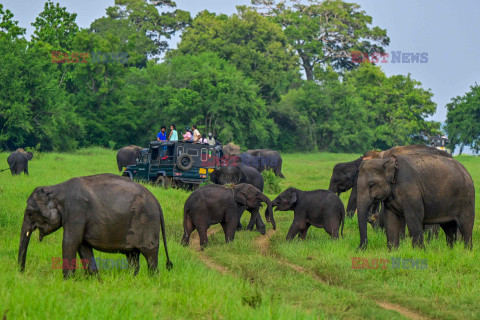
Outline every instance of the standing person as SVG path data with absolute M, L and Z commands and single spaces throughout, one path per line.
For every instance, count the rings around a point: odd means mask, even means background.
M 171 130 L 169 135 L 168 138 L 169 141 L 178 141 L 178 133 L 177 133 L 175 124 L 173 124 L 170 126 L 170 130 Z
M 201 142 L 202 137 L 196 125 L 192 125 L 192 130 L 193 134 L 192 141 L 195 142 Z
M 212 146 L 216 145 L 215 144 L 215 138 L 214 140 L 213 136 L 211 132 L 208 133 L 207 143 Z
M 166 128 L 167 127 L 163 126 L 162 125 L 161 130 L 157 135 L 157 141 L 166 141 L 167 139 L 166 132 Z

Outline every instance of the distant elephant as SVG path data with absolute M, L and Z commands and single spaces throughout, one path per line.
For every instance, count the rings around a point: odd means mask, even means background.
M 272 207 L 276 207 L 275 211 L 283 211 L 294 210 L 294 219 L 286 237 L 287 240 L 292 240 L 298 234 L 301 239 L 305 239 L 308 229 L 312 225 L 318 228 L 323 228 L 331 237 L 335 239 L 339 237 L 339 230 L 341 225 L 341 234 L 343 238 L 343 231 L 345 215 L 345 209 L 342 202 L 335 193 L 325 190 L 303 191 L 293 188 L 288 188 L 272 201 Z
M 139 268 L 139 253 L 146 258 L 149 272 L 157 272 L 159 241 L 159 232 L 161 227 L 168 269 L 172 269 L 172 265 L 168 254 L 163 213 L 158 200 L 144 187 L 128 178 L 110 174 L 101 174 L 91 176 L 73 178 L 62 183 L 55 185 L 36 188 L 28 199 L 21 231 L 18 260 L 22 272 L 25 267 L 27 250 L 31 234 L 35 229 L 39 229 L 39 240 L 42 241 L 43 237 L 63 227 L 62 257 L 64 262 L 69 263 L 76 258 L 77 252 L 82 260 L 88 265 L 83 267 L 93 274 L 98 272 L 93 253 L 93 249 L 103 252 L 126 254 L 128 262 L 137 275 Z M 76 269 L 63 268 L 64 278 L 68 278 Z
M 227 158 L 240 155 L 241 151 L 240 150 L 240 146 L 234 144 L 234 143 L 231 142 L 222 147 L 223 152 L 223 156 Z
M 28 175 L 28 163 L 33 157 L 33 153 L 31 152 L 25 152 L 23 148 L 19 148 L 8 156 L 7 161 L 8 164 L 12 175 L 19 175 L 23 172 Z
M 363 160 L 374 159 L 386 159 L 393 155 L 409 154 L 414 153 L 420 153 L 435 154 L 451 158 L 452 156 L 448 153 L 430 146 L 420 145 L 408 145 L 404 146 L 398 146 L 385 151 L 371 151 L 365 152 L 364 156 L 356 160 L 350 162 L 335 164 L 330 182 L 329 190 L 338 194 L 338 195 L 351 189 L 352 189 L 347 206 L 347 217 L 352 218 L 357 208 L 357 192 L 356 179 L 358 175 L 358 169 Z M 371 214 L 377 211 L 375 208 L 371 208 Z
M 142 149 L 141 147 L 134 145 L 130 145 L 120 149 L 117 153 L 116 158 L 119 172 L 121 172 L 123 167 L 127 167 L 129 165 L 135 165 L 137 160 L 140 156 Z
M 225 236 L 226 242 L 233 241 L 239 220 L 239 212 L 245 208 L 250 209 L 258 208 L 263 201 L 268 205 L 265 214 L 266 222 L 271 222 L 274 230 L 276 229 L 271 203 L 268 197 L 263 194 L 260 190 L 249 184 L 242 183 L 237 185 L 207 185 L 198 189 L 191 194 L 186 201 L 184 207 L 184 217 L 183 222 L 184 232 L 181 243 L 185 246 L 189 244 L 190 235 L 196 228 L 200 238 L 200 245 L 202 249 L 208 244 L 207 230 L 211 225 L 221 223 Z
M 251 167 L 255 169 L 260 173 L 265 170 L 265 161 L 262 161 L 262 157 L 259 156 L 255 156 L 250 153 L 245 152 L 241 154 L 240 153 L 239 157 L 241 164 L 247 166 Z
M 216 169 L 210 174 L 210 178 L 213 183 L 221 185 L 232 183 L 236 184 L 243 183 L 251 184 L 262 192 L 263 192 L 264 182 L 263 176 L 255 169 L 251 167 L 242 165 L 223 166 Z M 261 234 L 265 234 L 266 230 L 265 224 L 263 222 L 259 213 L 259 208 L 251 210 L 251 218 L 249 224 L 248 222 L 247 230 L 253 230 L 253 226 L 256 225 L 257 229 Z M 237 230 L 243 229 L 240 221 Z M 240 214 L 240 219 L 243 214 L 243 210 Z
M 454 159 L 443 156 L 421 153 L 393 156 L 387 159 L 375 159 L 364 161 L 360 167 L 357 183 L 358 189 L 358 221 L 360 236 L 360 244 L 359 248 L 364 249 L 367 245 L 367 214 L 372 204 L 382 202 L 384 207 L 387 241 L 388 248 L 399 246 L 399 234 L 404 219 L 414 246 L 423 247 L 423 233 L 424 225 L 440 224 L 446 235 L 448 245 L 452 246 L 456 236 L 458 226 L 467 248 L 472 248 L 472 236 L 475 214 L 475 193 L 474 186 L 471 176 L 462 164 Z
M 275 174 L 275 175 L 280 177 L 285 178 L 281 171 L 282 165 L 282 160 L 281 156 L 278 151 L 273 150 L 269 149 L 256 149 L 252 150 L 247 150 L 246 153 L 250 154 L 256 157 L 260 157 L 260 166 L 259 171 L 261 172 L 264 170 L 272 170 Z

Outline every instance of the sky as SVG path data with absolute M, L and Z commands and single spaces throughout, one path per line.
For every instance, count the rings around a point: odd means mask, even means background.
M 400 1 L 386 0 L 349 0 L 359 4 L 373 19 L 373 25 L 386 29 L 391 41 L 385 52 L 400 51 L 404 53 L 428 53 L 428 63 L 393 63 L 389 62 L 380 64 L 387 75 L 410 73 L 412 77 L 422 83 L 422 87 L 433 92 L 433 101 L 437 103 L 437 112 L 431 119 L 444 122 L 446 118 L 446 105 L 453 96 L 464 95 L 476 82 L 480 83 L 480 60 L 477 56 L 480 52 L 480 2 L 476 0 L 440 0 L 432 1 L 404 0 Z M 56 0 L 63 6 L 67 7 L 67 11 L 77 13 L 77 22 L 80 27 L 86 28 L 96 19 L 105 15 L 105 9 L 114 4 L 114 0 Z M 177 8 L 191 12 L 192 16 L 205 9 L 218 13 L 232 14 L 236 12 L 236 5 L 249 5 L 251 0 L 176 0 Z M 29 36 L 33 31 L 31 24 L 43 8 L 43 0 L 0 0 L 3 5 L 14 13 L 14 19 L 19 21 L 20 26 L 26 28 Z M 177 36 L 170 42 L 173 48 L 181 37 Z

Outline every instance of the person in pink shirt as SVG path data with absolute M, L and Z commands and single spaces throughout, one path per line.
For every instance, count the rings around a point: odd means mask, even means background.
M 185 134 L 183 134 L 184 140 L 185 141 L 191 141 L 192 137 L 192 133 L 191 133 L 190 129 L 187 129 Z

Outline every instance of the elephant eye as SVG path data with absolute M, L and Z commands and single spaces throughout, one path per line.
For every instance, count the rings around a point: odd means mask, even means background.
M 369 182 L 368 187 L 371 188 L 377 184 L 374 182 Z

